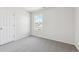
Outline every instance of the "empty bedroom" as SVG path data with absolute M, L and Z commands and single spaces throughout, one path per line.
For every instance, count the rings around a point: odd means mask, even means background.
M 79 50 L 79 35 L 78 37 L 79 33 L 79 8 L 77 7 L 0 7 L 0 52 L 78 52 Z

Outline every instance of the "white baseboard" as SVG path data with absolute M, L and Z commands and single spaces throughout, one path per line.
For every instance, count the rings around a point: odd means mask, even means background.
M 17 40 L 21 39 L 30 35 L 29 33 L 25 34 L 22 34 L 18 36 L 16 36 L 16 40 Z
M 75 44 L 75 46 L 79 52 L 79 45 L 77 44 Z
M 37 35 L 33 34 L 31 35 L 35 36 L 48 39 L 51 40 L 57 41 L 65 43 L 74 45 L 74 43 L 72 43 L 65 41 L 53 39 L 54 38 L 49 38 L 45 36 Z

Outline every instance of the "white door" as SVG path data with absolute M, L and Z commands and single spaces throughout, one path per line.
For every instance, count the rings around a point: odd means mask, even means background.
M 6 31 L 2 29 L 4 29 L 3 22 L 4 22 L 3 17 L 1 14 L 1 8 L 0 11 L 0 46 L 2 43 L 2 38 L 4 41 L 5 36 L 6 37 L 4 33 Z
M 7 26 L 7 21 L 8 23 L 6 15 L 7 14 L 6 11 L 7 11 L 6 8 L 0 8 L 0 44 L 2 44 L 6 43 L 9 39 L 9 34 L 7 30 L 10 28 Z
M 13 35 L 14 35 L 13 31 L 14 32 L 13 26 L 14 22 L 13 15 L 11 15 L 7 8 L 0 8 L 0 45 L 7 43 L 11 41 L 13 41 L 14 37 Z M 11 18 L 12 18 L 12 19 L 11 20 Z
M 9 22 L 9 29 L 10 41 L 14 41 L 15 39 L 15 14 L 13 9 L 12 8 L 8 8 L 8 17 L 7 15 Z

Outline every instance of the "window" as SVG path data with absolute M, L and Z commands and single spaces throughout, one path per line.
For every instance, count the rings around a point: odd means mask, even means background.
M 41 30 L 43 27 L 43 19 L 44 19 L 42 15 L 37 15 L 39 16 L 34 16 L 34 25 L 35 27 L 34 28 L 38 30 Z
M 35 23 L 43 23 L 43 16 L 41 15 L 37 16 L 35 16 L 34 19 Z

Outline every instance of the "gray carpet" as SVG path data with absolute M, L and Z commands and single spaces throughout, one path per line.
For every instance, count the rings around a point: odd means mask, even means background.
M 1 45 L 0 48 L 0 52 L 77 52 L 77 50 L 74 45 L 72 45 L 68 44 L 55 41 L 47 39 L 40 38 L 32 36 L 25 38 L 12 42 L 8 43 L 9 44 Z

